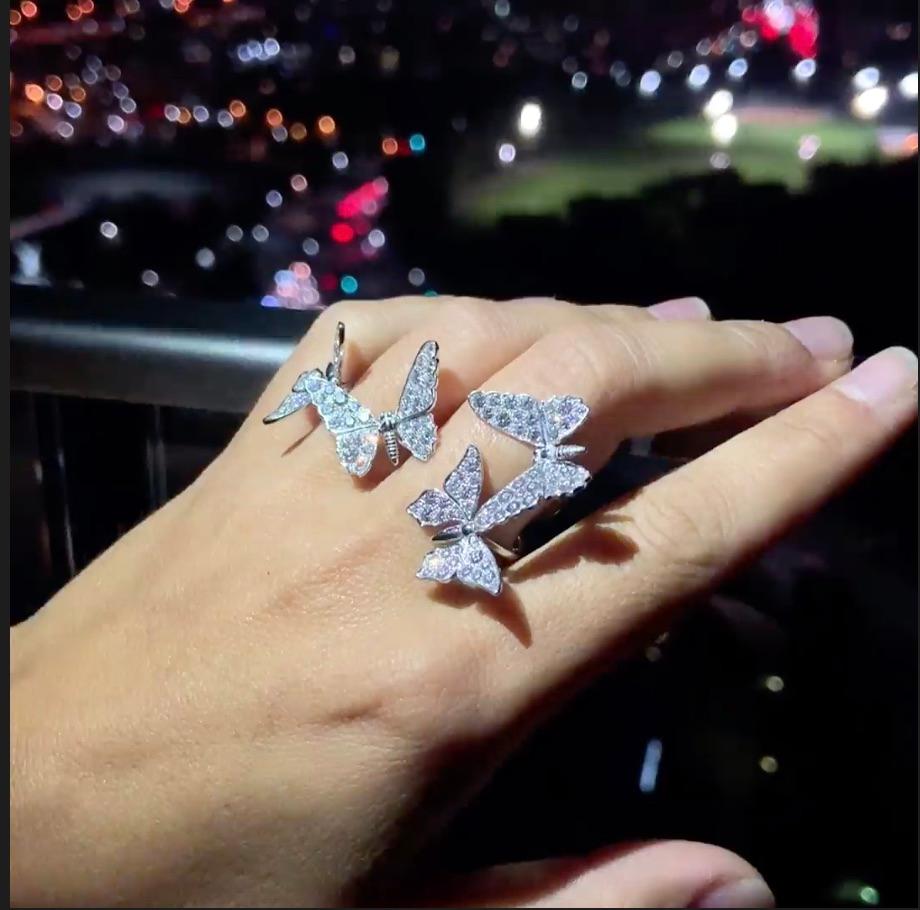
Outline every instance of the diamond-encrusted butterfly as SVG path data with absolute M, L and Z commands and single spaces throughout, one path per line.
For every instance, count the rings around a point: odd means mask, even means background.
M 408 512 L 422 526 L 446 526 L 432 539 L 440 545 L 426 555 L 417 574 L 418 578 L 446 583 L 455 578 L 466 585 L 480 588 L 493 595 L 499 594 L 502 586 L 501 575 L 494 555 L 481 535 L 498 525 L 502 524 L 533 507 L 539 500 L 535 479 L 523 483 L 523 474 L 503 488 L 477 509 L 482 487 L 483 469 L 480 452 L 475 445 L 469 445 L 458 466 L 446 477 L 443 490 L 425 490 L 408 508 Z
M 382 435 L 388 457 L 394 465 L 399 463 L 399 444 L 404 447 L 415 457 L 424 461 L 430 458 L 436 446 L 437 432 L 431 412 L 435 404 L 438 378 L 438 344 L 432 340 L 421 345 L 410 370 L 396 410 L 376 416 L 336 382 L 317 369 L 302 375 L 295 384 L 292 395 L 305 395 L 307 403 L 314 404 L 325 426 L 336 438 L 337 455 L 344 468 L 354 476 L 364 476 L 371 468 Z
M 542 402 L 527 394 L 475 391 L 468 396 L 469 405 L 478 416 L 499 431 L 534 447 L 533 465 L 511 484 L 521 481 L 528 489 L 534 480 L 541 499 L 572 495 L 587 484 L 591 476 L 585 468 L 566 460 L 585 451 L 584 446 L 559 444 L 582 424 L 590 411 L 583 399 L 575 396 L 555 396 Z
M 307 380 L 312 376 L 317 375 L 338 386 L 342 385 L 341 377 L 345 332 L 345 325 L 340 321 L 336 327 L 336 333 L 333 345 L 332 360 L 326 365 L 325 372 L 316 369 L 300 374 L 294 384 L 291 392 L 285 397 L 277 408 L 263 418 L 263 424 L 270 424 L 282 419 L 297 411 L 314 403 L 312 394 L 307 387 Z

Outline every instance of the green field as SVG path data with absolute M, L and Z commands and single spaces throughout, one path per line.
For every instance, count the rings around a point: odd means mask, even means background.
M 606 151 L 575 152 L 553 157 L 521 156 L 516 164 L 484 178 L 463 180 L 462 191 L 455 194 L 457 215 L 481 223 L 490 223 L 507 214 L 564 214 L 571 200 L 589 196 L 610 198 L 634 195 L 646 187 L 673 177 L 711 173 L 710 156 L 719 149 L 712 140 L 707 122 L 697 116 L 662 122 Z M 816 119 L 812 122 L 766 124 L 742 122 L 732 144 L 724 150 L 730 157 L 732 167 L 748 182 L 780 182 L 795 190 L 805 184 L 812 165 L 833 161 L 860 162 L 876 157 L 876 133 L 872 126 L 842 120 Z M 817 135 L 822 145 L 812 161 L 802 161 L 798 156 L 799 139 L 804 135 Z

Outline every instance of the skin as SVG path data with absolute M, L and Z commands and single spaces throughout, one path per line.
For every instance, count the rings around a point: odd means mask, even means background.
M 524 736 L 626 649 L 660 630 L 678 609 L 821 504 L 874 458 L 915 418 L 916 364 L 905 351 L 885 352 L 851 375 L 847 335 L 833 319 L 786 327 L 759 322 L 713 322 L 701 305 L 575 307 L 559 300 L 404 299 L 338 304 L 323 314 L 270 384 L 232 442 L 192 486 L 122 538 L 11 635 L 11 890 L 15 905 L 317 906 L 379 901 L 542 906 L 767 906 L 772 897 L 746 861 L 714 846 L 676 842 L 619 845 L 597 854 L 483 872 L 465 881 L 430 882 L 412 860 Z M 530 449 L 489 429 L 463 403 L 479 387 L 537 395 L 576 394 L 588 401 L 592 414 L 571 440 L 588 447 L 580 462 L 596 471 L 625 437 L 650 435 L 743 414 L 773 414 L 621 502 L 611 504 L 506 570 L 500 598 L 414 579 L 430 538 L 404 512 L 424 488 L 439 487 L 471 441 L 483 451 L 489 494 L 530 465 Z M 260 425 L 303 370 L 326 364 L 338 320 L 347 325 L 344 376 L 356 396 L 377 413 L 394 405 L 415 350 L 429 337 L 441 343 L 437 452 L 427 464 L 409 458 L 394 470 L 381 451 L 369 476 L 358 482 L 344 473 L 312 408 L 269 427 Z M 496 536 L 507 545 L 526 518 Z

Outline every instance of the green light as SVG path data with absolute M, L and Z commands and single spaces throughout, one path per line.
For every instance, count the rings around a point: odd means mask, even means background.
M 434 297 L 438 296 L 438 292 L 432 289 L 429 289 L 424 292 L 423 296 L 430 297 Z
M 343 275 L 340 280 L 340 287 L 344 294 L 354 294 L 358 289 L 359 284 L 356 278 L 351 275 Z
M 415 153 L 421 153 L 425 151 L 426 147 L 426 141 L 424 136 L 420 133 L 415 133 L 410 136 L 408 141 L 411 151 Z
M 858 893 L 859 899 L 863 904 L 871 906 L 877 906 L 881 900 L 878 891 L 870 885 L 861 887 Z

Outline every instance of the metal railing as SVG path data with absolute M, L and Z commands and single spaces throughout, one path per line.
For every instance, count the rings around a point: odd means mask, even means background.
M 158 298 L 103 296 L 73 290 L 14 285 L 11 290 L 11 386 L 12 390 L 244 414 L 316 316 L 315 312 L 266 310 L 253 303 L 220 303 Z
M 221 303 L 136 296 L 97 295 L 70 289 L 15 285 L 11 286 L 11 482 L 13 505 L 13 591 L 11 621 L 26 617 L 123 532 L 182 489 L 218 453 L 273 374 L 315 318 L 315 312 L 268 311 L 253 303 Z

